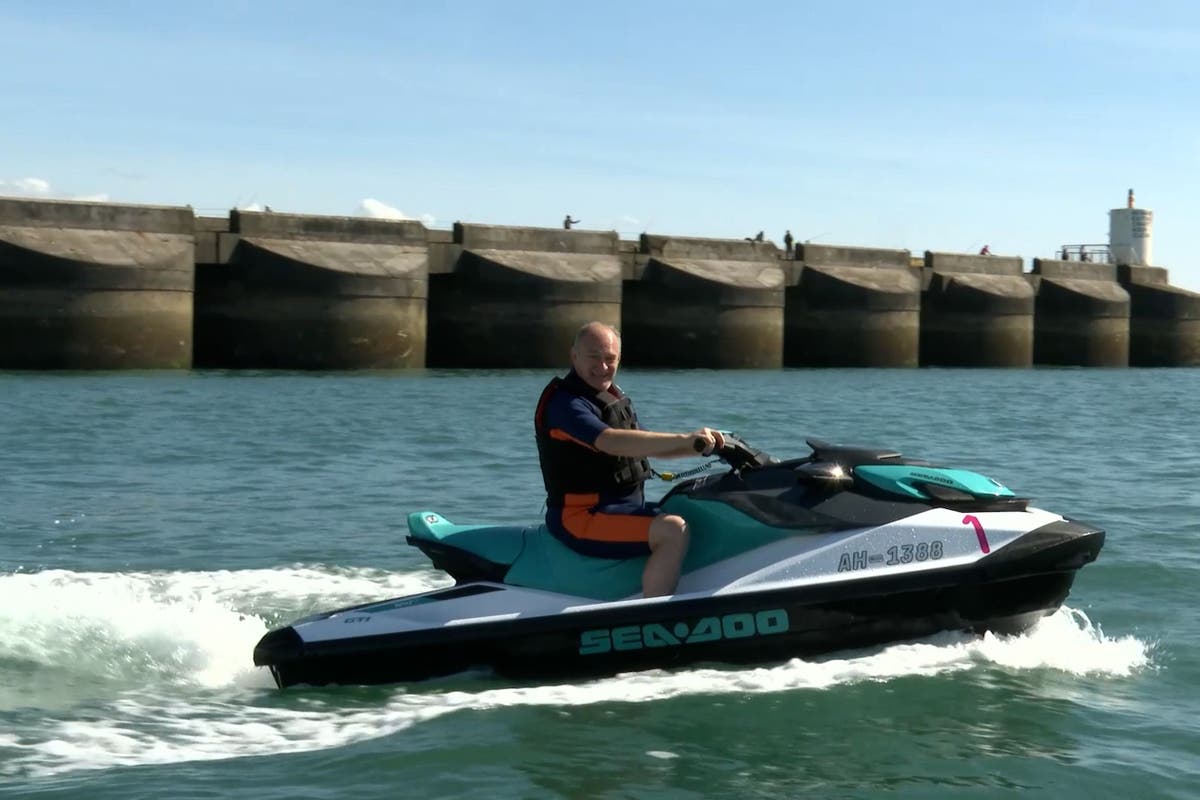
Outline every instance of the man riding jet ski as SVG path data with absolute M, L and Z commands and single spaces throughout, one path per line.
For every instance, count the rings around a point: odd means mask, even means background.
M 316 615 L 266 634 L 254 650 L 254 662 L 269 667 L 278 685 L 412 681 L 480 667 L 519 677 L 585 676 L 706 661 L 743 662 L 767 661 L 929 635 L 940 630 L 1022 631 L 1064 602 L 1078 568 L 1097 557 L 1104 532 L 1028 505 L 999 483 L 980 475 L 905 459 L 895 452 L 835 446 L 810 440 L 811 456 L 781 462 L 734 437 L 705 427 L 691 433 L 658 433 L 640 429 L 631 402 L 613 382 L 620 357 L 620 338 L 611 327 L 591 322 L 579 330 L 571 349 L 572 371 L 547 385 L 536 408 L 535 430 L 548 497 L 545 523 L 530 527 L 458 526 L 431 511 L 410 514 L 408 540 L 457 581 L 457 586 Z M 717 453 L 729 471 L 677 485 L 658 505 L 645 505 L 641 486 L 652 471 L 646 458 Z
M 773 661 L 926 636 L 943 630 L 1021 632 L 1063 604 L 1079 568 L 1096 559 L 1104 540 L 1104 531 L 1034 507 L 994 480 L 969 471 L 937 467 L 884 450 L 837 446 L 810 439 L 808 456 L 781 461 L 728 434 L 718 454 L 728 469 L 679 483 L 661 500 L 661 512 L 686 519 L 691 540 L 673 596 L 643 598 L 641 588 L 647 557 L 603 558 L 577 553 L 542 526 L 456 525 L 432 511 L 410 513 L 408 541 L 458 581 L 453 587 L 318 614 L 266 634 L 254 650 L 254 663 L 269 667 L 278 685 L 387 683 L 416 680 L 482 667 L 517 678 L 581 677 L 705 662 L 746 663 Z
M 564 378 L 554 378 L 544 389 L 535 411 L 535 431 L 541 469 L 547 493 L 546 525 L 549 532 L 574 551 L 586 555 L 615 558 L 647 556 L 642 582 L 644 597 L 672 594 L 679 578 L 681 564 L 688 547 L 689 530 L 685 519 L 645 503 L 643 485 L 652 472 L 647 457 L 666 458 L 707 454 L 724 444 L 722 433 L 706 427 L 691 433 L 660 433 L 641 429 L 630 398 L 613 382 L 620 362 L 621 342 L 614 328 L 594 321 L 579 329 L 570 348 L 571 369 Z

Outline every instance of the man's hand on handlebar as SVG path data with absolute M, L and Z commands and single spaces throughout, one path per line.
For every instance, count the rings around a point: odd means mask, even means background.
M 704 427 L 692 433 L 694 450 L 704 455 L 710 455 L 721 450 L 725 445 L 725 439 L 721 432 L 710 428 Z

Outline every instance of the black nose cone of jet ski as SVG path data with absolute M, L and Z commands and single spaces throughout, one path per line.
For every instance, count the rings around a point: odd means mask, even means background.
M 1087 523 L 1069 519 L 1065 519 L 1047 524 L 1026 534 L 1012 544 L 985 558 L 981 564 L 988 573 L 997 576 L 1009 572 L 1074 572 L 1097 558 L 1105 540 L 1105 531 Z
M 253 661 L 256 666 L 273 666 L 300 658 L 303 654 L 303 642 L 300 636 L 291 626 L 270 631 L 262 637 L 253 650 Z

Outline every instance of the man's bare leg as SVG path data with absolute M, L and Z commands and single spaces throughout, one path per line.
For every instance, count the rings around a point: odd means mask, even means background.
M 673 594 L 680 576 L 681 566 L 687 551 L 689 539 L 689 533 L 686 521 L 681 517 L 674 515 L 658 515 L 649 528 L 649 545 L 651 552 L 643 572 L 643 597 L 653 597 Z

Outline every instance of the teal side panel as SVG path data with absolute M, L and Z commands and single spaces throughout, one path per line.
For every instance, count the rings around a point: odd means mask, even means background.
M 544 526 L 527 528 L 524 540 L 524 551 L 505 577 L 505 583 L 601 600 L 615 600 L 641 593 L 643 573 L 646 557 L 627 559 L 606 559 L 581 555 L 560 542 Z
M 513 527 L 455 525 L 434 512 L 423 511 L 410 514 L 407 520 L 413 537 L 450 543 L 476 553 L 493 562 L 513 564 L 503 580 L 508 584 L 602 600 L 616 600 L 640 594 L 646 558 L 608 559 L 585 556 L 570 549 L 546 530 L 545 526 Z M 793 531 L 765 526 L 724 503 L 677 496 L 670 498 L 663 507 L 663 512 L 678 514 L 688 520 L 691 532 L 689 550 L 683 566 L 683 572 L 689 572 L 798 533 Z
M 572 551 L 542 527 L 528 530 L 525 552 L 506 576 L 506 583 L 608 600 L 626 597 L 641 593 L 641 578 L 647 558 L 623 559 L 607 559 L 584 556 Z M 680 496 L 671 498 L 661 508 L 666 513 L 678 514 L 687 520 L 691 531 L 689 549 L 683 565 L 683 572 L 687 573 L 789 536 L 797 535 L 795 531 L 765 526 L 724 503 L 711 501 L 699 501 Z
M 662 507 L 663 512 L 677 514 L 687 520 L 691 532 L 689 549 L 683 565 L 683 572 L 690 572 L 725 559 L 798 534 L 793 530 L 767 526 L 723 502 L 694 499 L 686 496 L 672 496 Z

